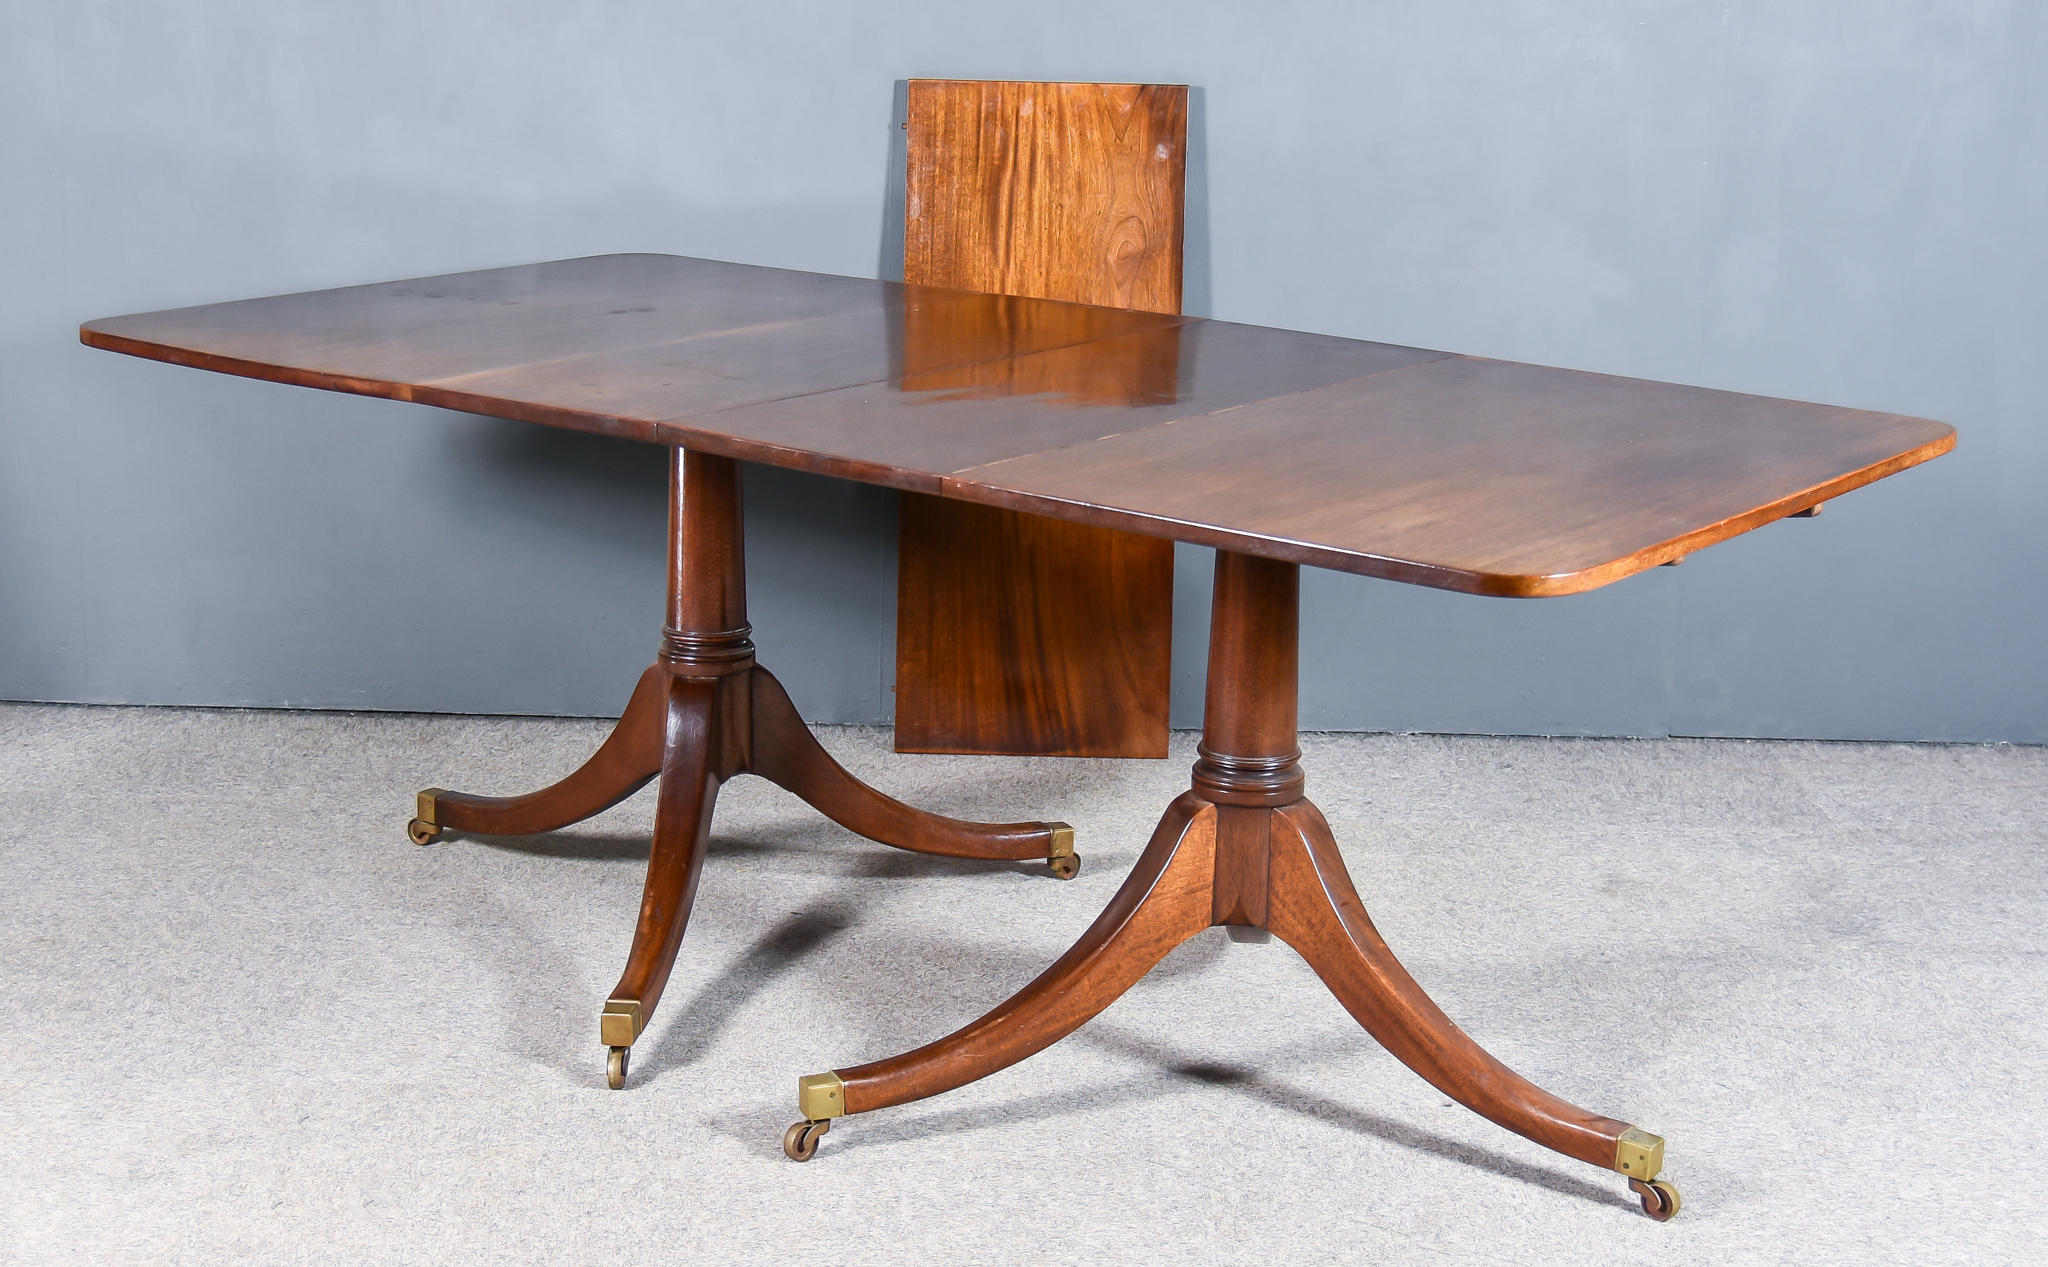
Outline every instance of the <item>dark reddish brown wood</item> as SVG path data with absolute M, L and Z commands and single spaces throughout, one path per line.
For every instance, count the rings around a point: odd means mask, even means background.
M 960 1086 L 1022 1060 L 1074 1031 L 1120 996 L 1173 947 L 1212 923 L 1268 928 L 1297 950 L 1359 1022 L 1393 1055 L 1458 1102 L 1541 1145 L 1605 1169 L 1616 1166 L 1616 1143 L 1630 1125 L 1580 1109 L 1530 1083 L 1492 1057 L 1446 1017 L 1387 949 L 1362 907 L 1326 822 L 1303 794 L 1296 735 L 1298 578 L 1296 565 L 1226 553 L 1217 558 L 1204 735 L 1190 790 L 1170 805 L 1136 869 L 1083 939 L 1023 990 L 960 1031 L 903 1055 L 839 1071 L 849 1114 L 900 1104 Z
M 672 969 L 690 915 L 701 872 L 720 780 L 712 767 L 722 704 L 719 679 L 669 676 L 666 691 L 666 745 L 653 840 L 641 907 L 627 964 L 609 999 L 639 1002 L 643 1023 L 653 1015 Z
M 906 493 L 900 506 L 896 738 L 897 751 L 1162 758 L 1167 755 L 1173 547 L 1171 542 Z
M 1583 1110 L 1535 1086 L 1490 1055 L 1444 1014 L 1391 953 L 1368 917 L 1343 864 L 1327 822 L 1311 803 L 1304 801 L 1273 811 L 1272 900 L 1271 931 L 1299 952 L 1352 1015 L 1389 1052 L 1448 1096 L 1492 1121 L 1543 1146 L 1604 1169 L 1614 1167 L 1617 1140 L 1629 1124 Z
M 1206 799 L 1224 805 L 1271 808 L 1300 798 L 1304 784 L 1297 743 L 1298 619 L 1299 569 L 1296 565 L 1220 551 L 1215 559 L 1209 658 L 1205 697 L 1204 735 L 1193 772 L 1193 788 Z
M 1258 400 L 1441 359 L 1444 354 L 1215 322 L 1190 321 L 1119 338 L 1019 355 L 1016 381 L 1046 383 L 1047 391 L 1032 395 L 1008 394 L 998 381 L 982 386 L 926 391 L 882 390 L 867 384 L 733 411 L 716 419 L 723 430 L 707 442 L 733 445 L 732 430 L 785 465 L 798 465 L 788 451 L 801 451 L 805 468 L 919 492 L 943 493 L 952 476 L 1054 451 L 1137 430 L 1145 431 L 1229 411 Z M 1160 344 L 1143 357 L 1164 360 L 1170 349 L 1182 368 L 1173 398 L 1149 404 L 1114 405 L 1084 386 L 1097 373 L 1121 374 L 1132 347 Z M 664 432 L 711 422 L 707 417 L 661 425 Z M 1245 461 L 1256 467 L 1266 459 L 1249 450 Z M 965 485 L 967 501 L 987 499 Z M 1061 519 L 1085 512 L 1058 511 Z
M 1028 1057 L 1066 1036 L 1109 1005 L 1178 945 L 1211 925 L 1211 880 L 1214 850 L 1214 808 L 1187 793 L 1171 804 L 1133 870 L 1105 910 L 1067 953 L 1011 999 L 956 1033 L 903 1055 L 841 1071 L 847 1112 L 863 1112 L 927 1097 L 967 1084 Z
M 1688 387 L 1452 356 L 1155 428 L 1000 462 L 956 477 L 949 492 L 986 478 L 988 497 L 1005 504 L 1123 526 L 1216 520 L 1259 524 L 1260 545 L 1248 548 L 1237 534 L 1175 528 L 1174 536 L 1247 552 L 1470 592 L 1527 598 L 1585 591 L 1712 544 L 1945 452 L 1954 445 L 1953 431 L 1942 424 Z
M 658 665 L 645 670 L 616 726 L 591 759 L 572 774 L 540 791 L 519 796 L 493 797 L 444 791 L 436 799 L 436 823 L 443 828 L 476 834 L 519 835 L 554 831 L 600 813 L 632 795 L 661 772 L 664 754 L 667 676 Z
M 1220 323 L 658 256 L 610 256 L 100 320 L 81 328 L 86 344 L 204 368 L 651 440 L 1266 557 L 1474 593 L 1535 597 L 1588 590 L 1817 504 L 1952 449 L 1954 429 L 1932 421 Z M 1084 384 L 1120 364 L 1163 364 L 1168 342 L 1179 370 L 1172 401 L 1088 390 Z M 904 390 L 900 380 L 911 310 L 921 311 L 917 374 L 1012 358 L 1012 370 L 979 370 L 947 389 Z M 1044 395 L 1004 395 L 1003 381 L 1076 384 Z
M 634 946 L 616 997 L 652 1011 L 687 923 L 719 784 L 751 769 L 781 780 L 851 827 L 904 848 L 1009 858 L 1052 824 L 968 825 L 914 812 L 855 783 L 810 740 L 776 683 L 755 665 L 745 617 L 738 458 L 749 457 L 1218 546 L 1206 729 L 1190 791 L 1170 806 L 1133 876 L 1081 942 L 1026 990 L 958 1033 L 903 1056 L 844 1072 L 847 1108 L 858 1112 L 938 1093 L 1031 1055 L 1096 1015 L 1178 943 L 1212 922 L 1269 927 L 1302 954 L 1364 1027 L 1432 1084 L 1507 1128 L 1577 1159 L 1612 1168 L 1623 1123 L 1576 1108 L 1506 1069 L 1452 1024 L 1394 959 L 1366 917 L 1322 817 L 1305 798 L 1294 737 L 1299 562 L 1479 593 L 1534 595 L 1583 591 L 1820 502 L 1951 449 L 1953 429 L 1921 420 L 1238 327 L 651 257 L 613 257 L 88 323 L 87 344 L 213 369 L 704 447 L 675 459 L 671 612 L 660 659 L 616 732 L 584 770 L 531 797 L 443 796 L 436 826 L 503 831 L 558 825 L 608 804 L 648 771 L 658 710 L 662 781 L 653 854 Z M 893 357 L 895 382 L 864 376 Z
M 662 661 L 676 674 L 713 677 L 746 672 L 755 662 L 746 610 L 742 485 L 738 463 L 732 459 L 677 449 L 672 450 L 670 509 L 670 556 L 669 619 L 663 633 Z
M 947 400 L 1023 400 L 1072 408 L 1128 410 L 1174 405 L 1179 399 L 1183 323 L 1072 303 L 986 303 L 993 298 L 919 288 L 903 304 L 897 390 L 916 399 L 942 392 Z
M 781 686 L 765 669 L 756 668 L 751 675 L 753 710 L 753 750 L 750 771 L 794 793 L 836 823 L 872 841 L 921 853 L 980 858 L 1046 859 L 1053 842 L 1051 827 L 1043 822 L 992 824 L 961 821 L 914 809 L 858 781 L 828 754 L 803 722 Z
M 652 1017 L 673 966 L 694 901 L 720 783 L 749 767 L 751 755 L 752 709 L 748 678 L 755 663 L 745 604 L 744 521 L 740 470 L 735 460 L 677 449 L 671 451 L 669 526 L 670 550 L 668 613 L 657 669 L 668 675 L 665 746 L 653 844 L 634 938 L 625 969 L 608 1000 L 639 1003 L 641 1027 Z
M 896 742 L 898 751 L 1086 756 L 1164 757 L 1170 673 L 1172 554 L 1170 541 L 908 493 L 900 513 Z M 917 80 L 908 85 L 905 282 L 1177 315 L 1180 310 L 1186 108 L 1185 86 Z M 902 390 L 961 392 L 978 399 L 1012 396 L 1129 408 L 1173 402 L 1178 384 L 1178 339 L 1113 340 L 1077 375 L 1071 358 L 1040 356 L 933 369 L 960 334 L 907 312 Z
M 1268 921 L 1271 814 L 1266 809 L 1220 804 L 1217 811 L 1212 917 L 1213 924 L 1263 928 Z
M 782 785 L 855 833 L 898 848 L 927 854 L 988 859 L 1047 858 L 1056 846 L 1056 824 L 1044 822 L 989 824 L 957 820 L 913 809 L 859 782 L 828 754 L 803 722 L 780 684 L 755 662 L 746 610 L 742 483 L 736 460 L 677 449 L 671 463 L 669 613 L 658 662 L 645 672 L 617 727 L 586 766 L 549 788 L 526 796 L 497 798 L 443 791 L 435 799 L 437 827 L 506 835 L 554 830 L 606 809 L 660 774 L 656 824 L 640 913 L 626 967 L 609 1001 L 639 1004 L 639 1026 L 652 1017 L 675 961 L 693 904 L 719 787 L 740 774 L 754 773 Z

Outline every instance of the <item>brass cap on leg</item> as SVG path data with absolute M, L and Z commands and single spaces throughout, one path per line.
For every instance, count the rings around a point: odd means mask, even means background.
M 1635 1180 L 1646 1182 L 1655 1178 L 1662 1169 L 1665 1140 L 1661 1137 L 1630 1126 L 1617 1139 L 1613 1169 Z
M 422 822 L 428 824 L 437 824 L 436 809 L 438 796 L 445 794 L 446 790 L 439 788 L 428 788 L 417 793 L 416 804 L 416 817 Z
M 1052 838 L 1047 857 L 1056 858 L 1073 855 L 1074 849 L 1075 831 L 1071 826 L 1062 822 L 1053 822 L 1046 825 L 1051 828 Z
M 639 1000 L 612 999 L 607 1001 L 601 1014 L 601 1040 L 607 1047 L 628 1047 L 636 1040 L 643 1027 L 643 1014 Z
M 799 1077 L 798 1092 L 800 1114 L 808 1121 L 819 1121 L 843 1116 L 846 1112 L 843 1081 L 835 1071 Z

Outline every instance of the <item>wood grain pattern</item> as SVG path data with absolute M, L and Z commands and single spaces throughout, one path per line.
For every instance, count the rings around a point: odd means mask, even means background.
M 1052 836 L 1045 822 L 981 823 L 953 819 L 910 807 L 857 780 L 833 759 L 803 722 L 780 683 L 758 666 L 752 673 L 753 741 L 749 771 L 783 787 L 841 826 L 877 843 L 925 854 L 974 858 L 1043 859 L 1048 855 Z
M 954 1088 L 1038 1051 L 1096 1015 L 1177 944 L 1212 922 L 1266 926 L 1294 946 L 1385 1048 L 1457 1101 L 1548 1148 L 1608 1168 L 1625 1123 L 1580 1109 L 1517 1076 L 1460 1031 L 1404 971 L 1366 917 L 1322 817 L 1306 799 L 1294 733 L 1300 562 L 1478 593 L 1536 595 L 1588 589 L 1826 500 L 1951 449 L 1954 430 L 1928 420 L 1166 318 L 1117 329 L 1113 318 L 1029 311 L 1039 301 L 964 295 L 636 256 L 89 322 L 87 344 L 214 369 L 707 447 L 675 458 L 670 612 L 660 664 L 591 768 L 529 798 L 447 797 L 457 820 L 517 831 L 601 805 L 645 774 L 656 705 L 662 715 L 661 801 L 640 924 L 618 995 L 652 1007 L 669 975 L 698 879 L 712 805 L 721 782 L 754 769 L 819 800 L 835 819 L 891 844 L 984 857 L 1011 857 L 1051 824 L 963 824 L 919 813 L 856 784 L 808 739 L 776 684 L 755 666 L 745 616 L 737 458 L 755 458 L 1218 546 L 1205 733 L 1188 792 L 1169 806 L 1136 871 L 1080 943 L 1023 992 L 957 1033 L 911 1053 L 845 1071 L 847 1109 L 860 1112 Z M 935 353 L 907 349 L 908 307 L 927 301 L 954 314 L 923 323 Z M 1155 353 L 1113 348 L 1120 339 L 1174 341 L 1170 400 Z M 1096 368 L 1102 381 L 1063 388 L 1052 363 Z M 800 370 L 775 367 L 768 346 L 819 354 Z M 893 379 L 830 381 L 865 370 L 891 360 Z M 713 387 L 681 368 L 733 369 Z M 614 411 L 599 399 L 615 389 L 633 407 Z
M 896 743 L 898 751 L 1162 758 L 1167 755 L 1173 550 L 1171 541 L 906 494 L 899 508 L 904 543 L 949 542 L 961 548 L 908 549 L 899 554 Z
M 672 971 L 695 899 L 721 780 L 714 769 L 719 737 L 721 704 L 726 702 L 719 678 L 666 677 L 666 747 L 657 800 L 655 828 L 640 910 L 626 964 L 608 999 L 639 1001 L 644 1019 L 652 1017 Z
M 98 320 L 80 330 L 86 344 L 202 368 L 632 437 L 1251 554 L 1472 593 L 1539 597 L 1594 588 L 1835 497 L 1952 449 L 1956 433 L 1941 422 L 1228 324 L 1099 309 L 1101 338 L 1079 321 L 1028 311 L 1051 301 L 963 294 L 672 257 L 614 256 Z M 905 305 L 941 302 L 958 318 L 923 322 L 920 345 L 955 326 L 959 361 L 1045 358 L 1067 369 L 1019 368 L 1015 381 L 1069 382 L 1130 358 L 1103 350 L 1117 338 L 1175 340 L 1175 401 L 1123 406 L 1079 386 L 1065 394 L 1005 395 L 997 384 L 903 391 Z M 919 352 L 919 374 L 941 372 L 932 357 Z
M 1297 951 L 1359 1023 L 1393 1056 L 1453 1099 L 1494 1122 L 1545 1147 L 1604 1169 L 1613 1166 L 1617 1138 L 1630 1124 L 1584 1110 L 1532 1084 L 1494 1058 L 1445 1015 L 1400 964 L 1374 928 L 1345 869 L 1326 820 L 1311 803 L 1304 801 L 1273 811 L 1270 930 Z
M 1047 858 L 1054 846 L 1055 825 L 1047 822 L 976 823 L 918 811 L 858 781 L 830 756 L 803 722 L 779 682 L 756 662 L 746 611 L 743 494 L 739 464 L 731 458 L 677 450 L 671 452 L 668 612 L 657 663 L 646 670 L 614 731 L 586 764 L 547 789 L 523 796 L 495 797 L 441 791 L 435 801 L 437 827 L 464 832 L 515 835 L 555 830 L 600 812 L 660 776 L 655 829 L 635 933 L 624 970 L 609 999 L 639 1003 L 643 1025 L 654 1013 L 677 958 L 698 885 L 720 786 L 749 773 L 772 780 L 858 835 L 907 851 L 958 857 L 1017 860 Z
M 1827 500 L 1953 448 L 1954 430 L 1926 420 L 1464 357 L 1449 357 L 1209 415 L 999 462 L 954 477 L 947 490 L 963 496 L 976 483 L 980 499 L 1099 523 L 1154 530 L 1163 519 L 1179 539 L 1470 593 L 1533 598 L 1587 591 Z M 1202 529 L 1226 500 L 1234 526 L 1259 525 L 1256 547 L 1240 532 Z
M 1212 924 L 1263 928 L 1268 922 L 1271 815 L 1266 809 L 1218 804 L 1211 916 Z
M 782 464 L 924 492 L 941 493 L 950 475 L 1098 440 L 1166 426 L 1289 394 L 1436 359 L 1444 354 L 1224 323 L 1192 323 L 1022 355 L 1015 368 L 979 374 L 979 383 L 954 378 L 938 390 L 906 390 L 902 382 L 841 388 L 665 424 L 660 429 L 718 426 L 702 443 L 730 444 L 739 435 Z M 1110 392 L 1087 385 L 1099 374 L 1121 384 L 1133 360 L 1157 365 L 1172 361 L 1179 378 L 1173 398 L 1152 403 L 1110 403 Z M 1008 390 L 1006 381 L 1032 384 L 1030 394 Z M 919 376 L 924 383 L 945 381 L 935 374 Z
M 1304 785 L 1298 764 L 1297 713 L 1299 566 L 1222 550 L 1215 556 L 1203 735 L 1193 773 L 1195 789 L 1208 799 L 1224 805 L 1271 807 L 1299 799 Z
M 635 793 L 660 773 L 664 759 L 668 677 L 658 664 L 645 670 L 616 726 L 597 751 L 583 766 L 549 787 L 527 794 L 502 798 L 444 791 L 436 799 L 436 821 L 439 826 L 462 832 L 492 835 L 524 835 L 558 830 L 604 811 Z
M 1171 950 L 1210 925 L 1215 810 L 1188 793 L 1170 806 L 1132 871 L 1104 911 L 1068 952 L 1011 999 L 955 1033 L 903 1055 L 840 1071 L 848 1113 L 858 1113 L 920 1099 L 962 1086 L 1033 1055 L 1074 1031 L 1125 992 Z
M 899 392 L 932 400 L 1021 400 L 1120 411 L 1178 404 L 1181 324 L 1162 322 L 1151 328 L 1109 333 L 1097 317 L 1107 310 L 1069 304 L 989 305 L 906 303 L 903 313 L 900 370 L 896 385 Z M 972 355 L 964 349 L 1011 349 L 1003 356 Z
M 1171 544 L 1104 529 L 906 494 L 900 519 L 896 740 L 898 751 L 1140 757 L 1164 757 L 1170 672 Z M 908 85 L 905 277 L 906 282 L 1170 314 L 1180 313 L 1186 113 L 1185 86 L 918 80 Z M 1174 403 L 1178 385 L 1178 338 L 1129 338 L 1096 344 L 1085 373 L 1075 373 L 1074 356 L 1038 356 L 938 371 L 923 368 L 932 342 L 945 347 L 958 333 L 906 317 L 904 392 L 953 392 L 974 399 L 1017 397 L 1128 409 Z
M 1168 313 L 1180 313 L 1187 91 L 1186 86 L 912 80 L 908 86 L 908 153 L 905 216 L 905 280 L 951 288 Z
M 742 491 L 739 463 L 731 458 L 672 450 L 669 508 L 669 542 L 668 615 L 659 659 L 674 673 L 696 677 L 718 677 L 748 672 L 756 660 L 747 616 Z M 745 766 L 744 744 L 730 766 L 735 769 Z
M 1299 573 L 1294 564 L 1221 552 L 1216 561 L 1207 716 L 1191 789 L 1169 805 L 1137 866 L 1099 918 L 1069 951 L 1022 990 L 967 1026 L 911 1052 L 836 1072 L 844 1084 L 846 1112 L 861 1113 L 941 1093 L 1015 1064 L 1074 1031 L 1130 988 L 1171 949 L 1210 924 L 1266 927 L 1298 951 L 1357 1021 L 1394 1056 L 1460 1104 L 1548 1148 L 1607 1170 L 1616 1165 L 1616 1143 L 1630 1124 L 1583 1110 L 1529 1082 L 1494 1058 L 1453 1023 L 1399 964 L 1365 914 L 1323 815 L 1302 795 L 1297 736 Z

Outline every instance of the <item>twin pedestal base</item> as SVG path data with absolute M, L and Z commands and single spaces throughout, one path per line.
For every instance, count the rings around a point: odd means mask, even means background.
M 1278 937 L 1295 949 L 1375 1040 L 1450 1098 L 1544 1147 L 1624 1176 L 1651 1218 L 1668 1219 L 1680 1208 L 1677 1190 L 1659 1178 L 1665 1141 L 1624 1122 L 1590 1113 L 1540 1089 L 1485 1052 L 1436 1006 L 1390 952 L 1362 907 L 1323 815 L 1305 798 L 1296 742 L 1298 566 L 1250 556 L 1218 552 L 1203 743 L 1190 790 L 1169 805 L 1143 854 L 1107 908 L 1069 951 L 1017 994 L 957 1032 L 903 1055 L 799 1079 L 800 1120 L 784 1136 L 786 1154 L 807 1161 L 834 1119 L 929 1097 L 982 1078 L 1048 1047 L 1105 1009 L 1179 944 L 1212 925 Z M 428 789 L 409 834 L 423 845 L 447 829 L 505 836 L 553 830 L 595 814 L 660 778 L 654 841 L 638 924 L 625 971 L 600 1017 L 612 1088 L 624 1086 L 629 1049 L 656 1008 L 676 956 L 698 885 L 718 786 L 743 772 L 771 779 L 858 835 L 906 850 L 959 857 L 1046 860 L 1053 875 L 1070 878 L 1078 868 L 1071 829 L 1058 822 L 970 823 L 918 811 L 858 782 L 820 747 L 775 679 L 755 663 L 745 620 L 737 464 L 677 450 L 672 481 L 671 615 L 660 662 L 646 671 L 615 731 L 585 766 L 553 786 L 527 796 L 492 798 Z

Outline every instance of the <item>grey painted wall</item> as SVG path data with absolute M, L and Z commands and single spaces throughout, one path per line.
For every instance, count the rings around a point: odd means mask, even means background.
M 2047 740 L 2048 522 L 2048 246 L 2048 7 L 2026 0 L 1821 0 L 1360 3 L 719 3 L 462 0 L 61 5 L 5 0 L 0 56 L 0 698 L 516 712 L 611 713 L 652 650 L 659 622 L 663 477 L 658 451 L 538 428 L 210 376 L 82 349 L 75 323 L 114 313 L 607 251 L 652 250 L 873 276 L 891 260 L 892 85 L 914 75 L 1183 81 L 1200 87 L 1189 267 L 1190 309 L 1219 317 L 1943 418 L 1962 430 L 1958 453 L 1831 505 L 1823 519 L 1780 524 L 1588 596 L 1531 602 L 1478 599 L 1311 571 L 1307 580 L 1303 722 L 1312 726 L 1470 731 Z M 755 624 L 765 654 L 812 718 L 874 722 L 889 715 L 893 505 L 883 491 L 758 469 L 748 481 Z M 1177 600 L 1176 722 L 1197 722 L 1207 576 L 1186 549 Z

